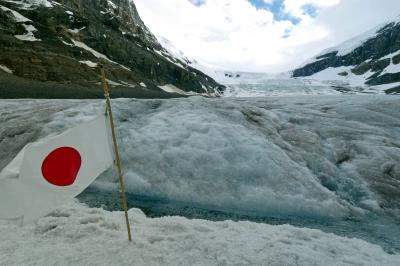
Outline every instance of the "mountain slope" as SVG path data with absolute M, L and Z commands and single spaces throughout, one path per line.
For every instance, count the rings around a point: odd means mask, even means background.
M 104 63 L 115 97 L 168 97 L 169 92 L 190 92 L 218 95 L 224 88 L 211 78 L 168 53 L 146 27 L 140 18 L 133 2 L 129 0 L 59 0 L 55 1 L 39 0 L 11 1 L 0 0 L 0 45 L 2 49 L 0 56 L 0 97 L 85 98 L 100 97 L 98 63 Z
M 336 47 L 331 48 L 324 51 L 297 69 L 293 71 L 293 77 L 308 77 L 323 80 L 335 80 L 354 87 L 366 87 L 377 86 L 386 90 L 386 93 L 393 93 L 400 92 L 400 18 L 384 25 L 379 26 L 364 34 L 350 40 Z

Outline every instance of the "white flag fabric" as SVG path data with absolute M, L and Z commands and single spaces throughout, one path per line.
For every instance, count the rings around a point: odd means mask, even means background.
M 107 117 L 104 115 L 92 121 L 82 124 L 59 135 L 46 138 L 37 142 L 27 144 L 14 159 L 0 173 L 0 219 L 15 219 L 22 218 L 24 223 L 32 221 L 46 214 L 75 197 L 91 184 L 97 177 L 111 166 L 114 160 L 107 122 Z

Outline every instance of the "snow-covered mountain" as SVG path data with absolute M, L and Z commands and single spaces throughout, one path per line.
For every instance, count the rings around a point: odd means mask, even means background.
M 327 49 L 305 63 L 300 67 L 293 71 L 293 77 L 305 77 L 309 79 L 325 82 L 344 88 L 348 87 L 362 90 L 373 88 L 371 91 L 376 90 L 384 91 L 389 94 L 394 93 L 400 93 L 400 16 L 397 19 L 379 26 L 363 34 L 343 43 L 338 46 Z
M 46 98 L 101 97 L 102 93 L 98 86 L 99 78 L 98 64 L 102 63 L 106 67 L 110 85 L 114 86 L 113 96 L 140 97 L 168 97 L 168 92 L 219 94 L 222 87 L 211 78 L 200 71 L 190 66 L 189 62 L 172 53 L 157 40 L 140 18 L 133 1 L 129 0 L 14 0 L 0 0 L 0 77 L 2 81 L 0 85 L 0 97 L 37 97 Z

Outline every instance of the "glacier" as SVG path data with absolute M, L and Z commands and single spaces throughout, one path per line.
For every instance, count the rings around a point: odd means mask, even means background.
M 400 119 L 399 111 L 400 100 L 397 96 L 359 95 L 298 95 L 298 96 L 246 98 L 206 98 L 197 96 L 184 99 L 156 100 L 119 99 L 113 101 L 128 195 L 180 203 L 186 206 L 241 215 L 247 219 L 251 217 L 281 217 L 285 223 L 300 219 L 340 224 L 344 221 L 353 221 L 346 233 L 361 225 L 375 224 L 358 233 L 366 239 L 381 245 L 387 250 L 395 252 L 400 249 L 397 230 L 400 218 Z M 0 100 L 0 146 L 0 168 L 4 167 L 26 143 L 47 136 L 59 133 L 82 122 L 90 120 L 106 109 L 102 100 Z M 106 203 L 100 196 L 118 190 L 116 174 L 109 170 L 91 186 L 98 197 L 82 197 L 83 202 L 98 207 Z M 340 227 L 325 230 L 340 233 Z M 375 232 L 371 240 L 367 233 L 371 230 Z M 319 225 L 315 227 L 324 230 L 324 226 Z

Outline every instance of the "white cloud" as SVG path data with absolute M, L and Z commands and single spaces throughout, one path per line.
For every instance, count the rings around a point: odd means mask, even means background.
M 304 13 L 304 11 L 303 7 L 307 5 L 311 5 L 318 9 L 331 7 L 339 4 L 341 0 L 285 0 L 283 6 L 284 4 L 284 11 L 294 16 L 299 18 L 303 18 L 308 15 Z
M 293 68 L 327 47 L 334 45 L 368 29 L 400 13 L 400 1 L 396 0 L 288 0 L 284 0 L 284 10 L 290 14 L 300 19 L 300 23 L 295 25 L 289 20 L 280 21 L 274 20 L 274 14 L 268 10 L 258 9 L 245 0 L 134 0 L 140 15 L 146 24 L 155 35 L 166 37 L 179 49 L 189 56 L 214 67 L 233 70 L 275 72 L 288 70 Z M 318 9 L 317 17 L 312 17 L 305 13 L 303 7 L 309 4 Z

